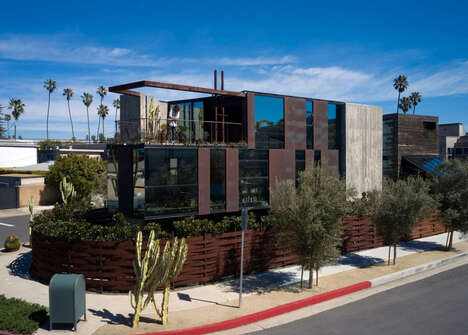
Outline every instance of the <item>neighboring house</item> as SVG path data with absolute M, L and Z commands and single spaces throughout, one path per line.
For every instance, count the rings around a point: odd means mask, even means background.
M 44 149 L 39 150 L 39 162 L 55 161 L 58 157 L 65 156 L 71 153 L 79 155 L 86 155 L 92 158 L 103 159 L 105 154 L 106 144 L 72 144 L 74 145 L 51 146 Z
M 341 102 L 247 91 L 237 92 L 173 84 L 143 81 L 109 88 L 109 92 L 120 93 L 121 111 L 120 129 L 122 144 L 108 145 L 108 208 L 121 211 L 128 216 L 148 219 L 237 212 L 243 207 L 254 209 L 268 209 L 272 192 L 280 180 L 295 180 L 299 172 L 315 162 L 326 161 L 336 173 L 345 178 L 347 187 L 356 189 L 360 193 L 381 188 L 382 178 L 382 108 Z M 167 114 L 162 116 L 168 122 L 157 131 L 147 129 L 147 100 L 144 94 L 130 90 L 145 86 L 208 94 L 212 96 L 195 99 L 164 102 Z
M 464 159 L 468 159 L 468 135 L 464 136 L 459 137 L 455 144 L 453 148 L 449 150 L 449 157 L 451 158 Z
M 458 139 L 464 135 L 464 127 L 462 123 L 452 123 L 448 124 L 439 124 L 439 147 L 440 155 L 441 159 L 446 160 L 451 156 L 454 146 Z
M 38 146 L 35 141 L 21 140 L 0 140 L 0 168 L 8 168 L 21 167 L 38 163 Z
M 385 114 L 383 118 L 383 176 L 394 179 L 417 173 L 433 173 L 433 166 L 440 163 L 438 144 L 438 117 L 431 116 L 404 114 Z

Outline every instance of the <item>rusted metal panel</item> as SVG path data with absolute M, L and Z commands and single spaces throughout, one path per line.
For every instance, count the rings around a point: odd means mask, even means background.
M 284 100 L 285 133 L 285 149 L 306 150 L 306 100 L 301 98 L 285 97 Z
M 251 92 L 247 93 L 247 136 L 248 148 L 251 149 L 255 149 L 255 103 L 254 98 L 255 100 L 255 95 Z
M 313 113 L 314 135 L 314 149 L 323 151 L 328 150 L 328 105 L 327 101 L 323 101 L 313 100 Z
M 295 180 L 295 150 L 271 149 L 269 151 L 269 172 L 270 204 L 272 194 L 275 190 L 277 184 L 282 181 L 288 180 Z
M 226 151 L 226 212 L 234 212 L 239 211 L 239 162 L 238 149 L 234 148 L 227 148 Z
M 328 150 L 324 152 L 325 156 L 324 159 L 325 159 L 328 165 L 332 170 L 335 176 L 339 176 L 339 150 Z
M 210 214 L 210 148 L 199 148 L 198 151 L 198 215 L 205 215 Z
M 314 163 L 314 150 L 305 150 L 305 168 L 312 167 Z
M 122 93 L 131 89 L 146 87 L 151 87 L 169 89 L 174 90 L 194 92 L 219 95 L 234 96 L 245 97 L 245 93 L 232 91 L 212 89 L 185 85 L 166 83 L 150 81 L 139 81 L 135 82 L 111 87 L 109 87 L 109 91 L 114 93 L 129 94 L 127 93 Z

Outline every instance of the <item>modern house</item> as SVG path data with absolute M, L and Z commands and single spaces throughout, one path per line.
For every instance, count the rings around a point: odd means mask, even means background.
M 439 124 L 439 146 L 440 156 L 442 160 L 448 159 L 454 152 L 454 147 L 456 143 L 460 137 L 464 136 L 464 127 L 462 123 L 452 123 L 448 124 Z
M 147 81 L 142 81 L 108 88 L 110 92 L 121 94 L 120 144 L 109 145 L 107 150 L 108 172 L 108 208 L 122 211 L 129 216 L 149 219 L 190 215 L 206 215 L 237 212 L 243 207 L 254 209 L 268 209 L 272 193 L 280 180 L 296 180 L 298 172 L 319 161 L 326 161 L 336 174 L 345 179 L 348 188 L 354 187 L 359 193 L 381 188 L 382 174 L 382 108 L 342 102 L 248 91 L 239 92 L 216 89 L 198 87 Z M 133 89 L 151 87 L 205 94 L 200 98 L 172 101 L 157 101 Z
M 436 165 L 440 163 L 438 144 L 438 117 L 419 115 L 393 114 L 383 115 L 383 176 L 394 179 L 414 174 L 420 174 L 433 173 Z
M 454 143 L 454 147 L 450 150 L 449 149 L 449 154 L 450 158 L 463 159 L 468 159 L 468 135 L 466 135 L 458 138 L 458 140 Z

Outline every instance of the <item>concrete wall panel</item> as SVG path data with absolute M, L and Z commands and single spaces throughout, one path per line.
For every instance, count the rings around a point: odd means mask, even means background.
M 382 185 L 382 108 L 378 107 L 347 103 L 345 112 L 346 150 L 346 184 L 347 188 L 354 187 L 359 194 L 372 190 L 380 190 Z
M 285 137 L 285 148 L 287 149 L 306 150 L 306 100 L 301 98 L 284 97 Z

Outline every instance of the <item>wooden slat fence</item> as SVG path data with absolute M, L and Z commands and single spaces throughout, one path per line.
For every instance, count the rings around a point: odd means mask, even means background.
M 40 280 L 48 283 L 54 273 L 82 273 L 86 279 L 87 289 L 99 292 L 126 292 L 134 285 L 133 260 L 135 256 L 135 245 L 132 241 L 118 242 L 71 241 L 66 239 L 50 237 L 34 232 L 32 258 L 31 274 Z M 172 285 L 181 286 L 210 282 L 228 276 L 238 274 L 240 266 L 240 254 L 241 232 L 231 232 L 218 235 L 208 235 L 188 238 L 189 252 L 182 272 Z M 245 273 L 264 270 L 294 264 L 299 260 L 293 253 L 279 250 L 275 245 L 273 232 L 267 231 L 260 231 L 248 230 L 245 234 L 244 265 Z M 382 246 L 384 242 L 377 235 L 375 227 L 368 218 L 348 217 L 344 223 L 344 236 L 343 249 L 344 253 Z M 438 234 L 445 232 L 445 224 L 435 220 L 427 220 L 417 225 L 409 239 L 413 239 Z

